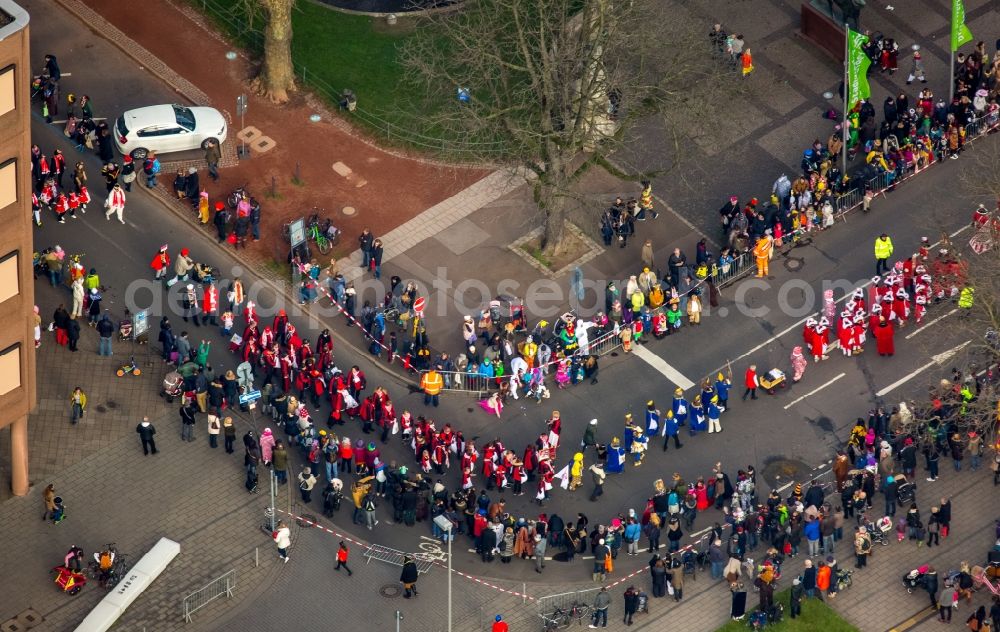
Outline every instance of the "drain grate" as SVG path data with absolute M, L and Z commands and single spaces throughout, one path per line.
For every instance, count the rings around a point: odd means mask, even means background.
M 396 598 L 400 596 L 402 592 L 401 587 L 397 584 L 386 584 L 381 586 L 378 591 L 381 596 L 387 598 Z

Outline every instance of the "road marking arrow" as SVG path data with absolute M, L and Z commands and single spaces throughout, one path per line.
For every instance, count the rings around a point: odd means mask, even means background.
M 957 346 L 944 352 L 932 356 L 932 361 L 916 369 L 902 378 L 880 390 L 876 394 L 877 397 L 881 397 L 905 383 L 922 372 L 936 365 L 941 365 L 967 346 L 971 343 L 971 339 Z

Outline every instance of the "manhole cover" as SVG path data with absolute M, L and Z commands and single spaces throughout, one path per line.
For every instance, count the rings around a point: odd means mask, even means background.
M 296 519 L 297 524 L 301 527 L 308 528 L 314 526 L 318 521 L 317 517 L 313 515 L 309 514 L 303 514 Z
M 397 584 L 387 584 L 379 587 L 379 594 L 386 598 L 395 598 L 399 597 L 401 593 L 401 587 Z
M 357 211 L 356 211 L 355 207 L 350 206 L 346 206 L 342 208 L 342 213 L 346 216 L 351 216 L 355 215 Z
M 96 408 L 97 412 L 98 412 L 102 413 L 107 412 L 107 408 L 103 405 L 98 405 Z
M 109 401 L 105 403 L 106 407 L 113 410 L 118 408 L 118 404 L 114 401 Z
M 801 482 L 804 478 L 810 476 L 811 472 L 811 468 L 804 462 L 794 459 L 786 458 L 782 456 L 775 456 L 766 459 L 761 474 L 773 489 L 779 487 L 790 481 L 797 480 Z
M 789 271 L 793 272 L 798 270 L 802 267 L 804 263 L 804 259 L 799 257 L 787 257 L 784 263 L 784 267 Z

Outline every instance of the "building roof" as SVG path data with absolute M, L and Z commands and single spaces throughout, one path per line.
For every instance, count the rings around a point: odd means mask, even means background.
M 0 41 L 23 29 L 28 25 L 29 19 L 28 13 L 21 7 L 11 0 L 0 0 Z

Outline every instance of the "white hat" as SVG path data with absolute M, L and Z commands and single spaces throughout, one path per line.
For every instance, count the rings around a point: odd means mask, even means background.
M 596 418 L 595 419 L 591 419 L 589 423 L 591 425 L 597 425 L 598 421 Z
M 189 290 L 190 290 L 194 289 L 194 285 L 190 283 L 185 287 Z

